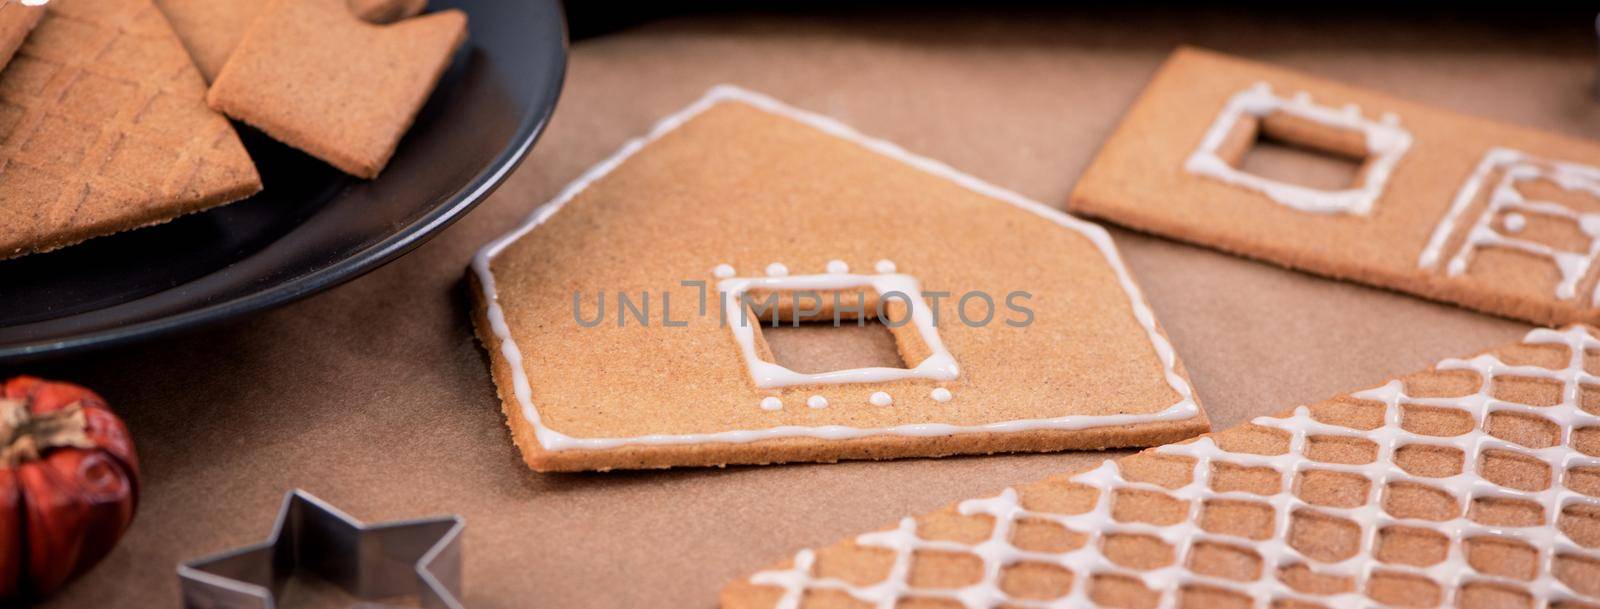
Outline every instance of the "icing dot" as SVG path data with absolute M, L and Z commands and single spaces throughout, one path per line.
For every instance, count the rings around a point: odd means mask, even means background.
M 782 401 L 776 397 L 767 397 L 762 400 L 760 405 L 763 410 L 773 411 L 782 409 Z
M 1600 235 L 1600 217 L 1592 214 L 1583 214 L 1579 219 L 1580 228 L 1586 233 L 1592 235 Z
M 896 272 L 897 268 L 894 262 L 884 259 L 876 262 L 874 269 L 881 274 L 887 274 Z
M 879 391 L 874 393 L 870 396 L 870 403 L 876 406 L 890 406 L 893 402 L 892 397 L 886 392 Z
M 1519 232 L 1525 228 L 1526 224 L 1526 218 L 1522 214 L 1513 212 L 1505 215 L 1503 219 L 1504 228 L 1508 231 L 1514 233 Z
M 951 400 L 953 396 L 951 392 L 945 388 L 942 387 L 936 388 L 931 392 L 931 397 L 937 402 L 947 402 Z
M 727 264 L 718 264 L 713 270 L 714 276 L 718 278 L 726 278 L 733 277 L 736 272 L 734 268 Z
M 806 403 L 811 408 L 816 409 L 825 408 L 828 404 L 827 399 L 820 395 L 814 395 L 809 397 Z
M 786 266 L 780 263 L 771 263 L 766 269 L 766 275 L 774 277 L 782 277 L 788 275 L 788 270 Z
M 832 260 L 826 264 L 827 272 L 835 274 L 841 274 L 850 272 L 848 264 L 841 260 Z

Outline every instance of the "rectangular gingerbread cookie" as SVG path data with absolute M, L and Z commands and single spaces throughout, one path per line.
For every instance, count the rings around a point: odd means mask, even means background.
M 1192 436 L 1209 427 L 1180 364 L 1104 230 L 827 119 L 733 87 L 719 87 L 590 170 L 514 230 L 482 248 L 472 266 L 479 304 L 476 322 L 515 442 L 533 469 L 552 471 L 816 461 L 1151 445 Z M 888 330 L 892 363 L 817 369 L 777 360 L 777 324 L 854 331 L 873 320 Z
M 1255 62 L 1184 47 L 1173 54 L 1139 98 L 1083 176 L 1071 198 L 1070 210 L 1151 232 L 1335 278 L 1353 280 L 1547 325 L 1600 320 L 1600 264 L 1600 144 L 1475 118 Z M 1306 180 L 1267 177 L 1247 162 L 1258 141 L 1296 147 L 1359 163 L 1355 176 L 1333 183 L 1308 185 Z
M 1444 360 L 1427 371 L 1189 441 L 1144 451 L 1080 473 L 1061 475 L 955 505 L 795 557 L 724 588 L 722 609 L 1088 607 L 1211 609 L 1348 607 L 1593 608 L 1600 601 L 1600 341 L 1589 326 L 1533 330 L 1520 342 L 1472 358 Z

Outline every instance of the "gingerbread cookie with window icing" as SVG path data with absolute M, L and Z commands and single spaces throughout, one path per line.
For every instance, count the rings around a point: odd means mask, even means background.
M 1331 277 L 1354 280 L 1548 325 L 1600 319 L 1600 145 L 1463 115 L 1267 65 L 1188 48 L 1178 50 L 1160 70 L 1090 166 L 1071 197 L 1070 210 L 1140 229 Z M 1286 146 L 1351 168 L 1345 175 L 1273 161 Z
M 1534 330 L 1521 342 L 1473 358 L 1444 360 L 1432 370 L 1189 441 L 1152 449 L 1080 473 L 1054 477 L 914 518 L 822 549 L 802 551 L 788 561 L 725 588 L 723 609 L 821 609 L 855 607 L 1168 607 L 1214 609 L 1281 607 L 1594 607 L 1600 600 L 1600 342 L 1588 326 Z
M 513 438 L 531 467 L 543 471 L 770 463 L 1153 445 L 1196 435 L 1209 427 L 1183 369 L 1104 230 L 830 120 L 736 88 L 719 87 L 584 174 L 520 226 L 484 247 L 473 262 L 478 335 L 486 347 Z M 877 325 L 890 361 L 849 364 L 872 344 L 810 351 L 833 363 L 785 361 L 780 337 L 792 337 L 796 324 L 830 337 Z

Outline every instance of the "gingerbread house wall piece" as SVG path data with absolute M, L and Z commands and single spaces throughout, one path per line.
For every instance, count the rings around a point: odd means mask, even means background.
M 1547 325 L 1600 322 L 1600 265 L 1593 264 L 1600 248 L 1600 144 L 1473 117 L 1279 67 L 1191 48 L 1177 50 L 1146 87 L 1075 187 L 1068 209 L 1138 229 L 1326 276 L 1370 284 Z M 1319 172 L 1304 165 L 1271 179 L 1251 159 L 1273 158 L 1272 151 L 1297 150 L 1353 169 L 1347 188 L 1313 188 Z
M 672 115 L 573 182 L 522 225 L 481 249 L 472 266 L 481 306 L 476 319 L 515 440 L 535 470 L 572 470 L 834 460 L 1159 444 L 1193 435 L 1208 427 L 1181 365 L 1104 230 L 823 117 L 726 85 Z M 908 322 L 891 329 L 906 366 L 801 374 L 772 362 L 758 327 L 745 324 L 741 292 L 856 289 Z M 591 316 L 600 293 L 631 296 L 625 314 L 587 327 L 573 313 L 579 302 Z M 1001 312 L 982 325 L 956 318 L 959 296 L 985 294 Z M 1006 296 L 1021 292 L 1032 319 L 1006 316 Z

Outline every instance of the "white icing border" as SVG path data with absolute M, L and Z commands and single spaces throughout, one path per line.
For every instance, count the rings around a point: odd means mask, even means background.
M 1551 201 L 1527 200 L 1516 188 L 1516 182 L 1537 179 L 1548 179 L 1564 189 L 1600 197 L 1600 167 L 1539 158 L 1511 148 L 1496 147 L 1488 151 L 1459 189 L 1449 209 L 1439 222 L 1419 257 L 1419 267 L 1432 270 L 1438 266 L 1444 247 L 1460 218 L 1485 188 L 1490 174 L 1500 170 L 1503 174 L 1491 191 L 1485 208 L 1468 230 L 1462 244 L 1445 266 L 1445 275 L 1453 277 L 1466 274 L 1474 251 L 1485 246 L 1513 249 L 1550 259 L 1562 277 L 1555 290 L 1556 298 L 1568 300 L 1575 298 L 1577 286 L 1600 258 L 1600 214 L 1578 212 L 1565 205 Z M 1572 220 L 1591 241 L 1587 252 L 1558 250 L 1546 244 L 1511 236 L 1523 227 L 1527 219 L 1517 211 Z M 1521 220 L 1514 222 L 1509 214 L 1503 231 L 1495 227 L 1494 221 L 1505 210 Z M 1600 304 L 1600 285 L 1589 301 Z
M 1443 360 L 1435 369 L 1473 371 L 1480 379 L 1479 391 L 1462 397 L 1411 397 L 1398 379 L 1352 396 L 1385 404 L 1385 418 L 1378 428 L 1364 431 L 1317 421 L 1303 405 L 1286 418 L 1258 417 L 1251 423 L 1288 432 L 1289 448 L 1278 456 L 1222 451 L 1211 436 L 1156 448 L 1155 453 L 1193 458 L 1192 481 L 1177 490 L 1127 479 L 1112 459 L 1070 480 L 1097 488 L 1096 504 L 1084 513 L 1067 515 L 1027 510 L 1015 489 L 1005 489 L 998 496 L 959 503 L 959 514 L 992 516 L 995 523 L 988 538 L 975 544 L 919 538 L 916 518 L 903 518 L 895 529 L 859 535 L 857 545 L 891 550 L 895 559 L 884 581 L 863 585 L 813 574 L 816 552 L 801 549 L 790 568 L 757 572 L 748 581 L 784 590 L 776 609 L 796 609 L 807 590 L 836 590 L 880 609 L 892 609 L 904 598 L 921 597 L 951 599 L 970 609 L 1011 606 L 1033 609 L 1094 606 L 1088 595 L 1090 577 L 1103 574 L 1130 577 L 1162 594 L 1160 607 L 1176 607 L 1180 589 L 1189 585 L 1213 586 L 1250 596 L 1254 607 L 1268 607 L 1278 600 L 1295 600 L 1338 609 L 1375 607 L 1381 604 L 1364 595 L 1376 570 L 1425 577 L 1441 586 L 1441 607 L 1457 606 L 1456 593 L 1464 583 L 1497 583 L 1530 593 L 1539 608 L 1562 601 L 1594 602 L 1554 576 L 1558 554 L 1600 561 L 1600 550 L 1580 546 L 1557 527 L 1558 518 L 1569 504 L 1600 505 L 1600 500 L 1565 488 L 1564 480 L 1572 466 L 1600 467 L 1600 457 L 1581 454 L 1569 442 L 1573 430 L 1600 424 L 1600 416 L 1581 410 L 1581 387 L 1600 382 L 1584 369 L 1585 351 L 1600 349 L 1600 343 L 1580 325 L 1561 331 L 1535 329 L 1523 342 L 1567 346 L 1570 356 L 1562 369 L 1507 364 L 1493 355 Z M 1355 555 L 1335 563 L 1311 558 L 1290 545 L 1291 514 L 1304 510 L 1354 521 L 1362 528 Z M 1524 541 L 1539 553 L 1539 574 L 1529 581 L 1475 571 L 1467 560 L 1463 541 L 1477 536 Z M 1207 500 L 1242 500 L 1274 508 L 1273 536 L 1263 541 L 1209 532 L 1199 528 L 1203 506 Z M 915 553 L 921 549 L 974 555 L 983 562 L 983 579 L 970 585 L 946 589 L 914 588 L 908 581 Z M 1445 558 L 1427 567 L 1380 561 L 1375 553 L 1382 529 L 1395 524 L 1439 531 L 1450 540 Z M 1383 489 L 1395 481 L 1441 488 L 1459 500 L 1455 517 L 1442 521 L 1395 517 L 1382 508 Z M 1074 573 L 1069 594 L 1048 601 L 1013 598 L 1000 589 L 1005 566 L 1023 562 L 1058 565 Z M 1551 468 L 1550 486 L 1540 492 L 1501 487 L 1478 474 L 1478 459 L 1486 450 L 1504 450 L 1539 460 Z M 1309 504 L 1294 494 L 1297 475 L 1310 469 L 1359 475 L 1370 482 L 1361 505 L 1343 508 Z M 1126 489 L 1161 493 L 1187 502 L 1188 516 L 1171 526 L 1119 521 L 1112 517 L 1115 492 Z M 1190 550 L 1198 543 L 1213 543 L 1252 550 L 1260 560 L 1260 572 L 1254 580 L 1240 581 L 1199 574 L 1188 568 Z M 1113 563 L 1100 551 L 1099 543 L 1107 533 L 1155 536 L 1175 549 L 1169 566 L 1140 571 Z M 1559 443 L 1534 450 L 1487 434 L 1486 417 L 1498 411 L 1547 417 L 1561 427 Z M 1014 524 L 1025 518 L 1053 522 L 1086 537 L 1080 548 L 1059 553 L 1022 550 L 1009 543 Z M 1484 525 L 1467 519 L 1472 498 L 1502 498 L 1536 502 L 1542 507 L 1544 524 L 1525 527 Z M 1406 431 L 1401 423 L 1405 404 L 1467 411 L 1474 419 L 1473 430 L 1451 437 L 1427 436 Z M 1394 460 L 1395 451 L 1406 445 L 1449 447 L 1463 452 L 1462 472 L 1448 477 L 1423 477 L 1403 471 Z M 1558 380 L 1562 385 L 1562 402 L 1554 406 L 1532 406 L 1495 399 L 1492 394 L 1496 377 L 1503 375 Z M 1268 497 L 1245 491 L 1217 491 L 1209 486 L 1214 462 L 1247 468 L 1270 467 L 1279 474 L 1279 491 Z M 1357 465 L 1309 460 L 1305 450 L 1312 435 L 1371 441 L 1377 448 L 1373 462 Z M 1298 592 L 1278 579 L 1277 569 L 1300 563 L 1320 573 L 1353 577 L 1353 591 L 1320 596 Z
M 933 315 L 922 296 L 920 284 L 914 277 L 904 274 L 861 275 L 857 274 L 823 274 L 815 275 L 728 278 L 719 282 L 717 287 L 723 298 L 724 317 L 741 351 L 750 375 L 758 388 L 769 389 L 791 386 L 855 383 L 872 383 L 911 379 L 950 381 L 959 377 L 959 367 L 940 339 Z M 800 373 L 779 364 L 761 359 L 755 346 L 756 325 L 761 321 L 746 314 L 743 295 L 750 290 L 826 291 L 870 287 L 880 294 L 899 293 L 910 306 L 910 320 L 930 351 L 930 355 L 913 368 L 868 367 L 815 373 Z
M 1382 192 L 1395 166 L 1412 144 L 1412 135 L 1398 124 L 1398 118 L 1392 113 L 1383 115 L 1381 123 L 1364 118 L 1355 104 L 1347 105 L 1342 111 L 1313 103 L 1307 93 L 1301 92 L 1289 99 L 1275 96 L 1267 82 L 1258 83 L 1233 95 L 1206 133 L 1200 145 L 1185 162 L 1186 171 L 1258 191 L 1280 204 L 1306 212 L 1367 215 Z M 1335 127 L 1348 129 L 1363 134 L 1370 156 L 1364 166 L 1363 180 L 1358 188 L 1335 191 L 1316 189 L 1271 179 L 1240 170 L 1216 154 L 1243 115 L 1264 117 L 1277 112 Z
M 930 159 L 909 152 L 889 142 L 865 136 L 836 120 L 790 107 L 775 99 L 728 85 L 718 85 L 694 103 L 658 122 L 646 136 L 628 141 L 619 150 L 567 185 L 555 198 L 535 210 L 524 223 L 481 248 L 470 264 L 480 283 L 487 306 L 486 317 L 512 372 L 512 391 L 526 421 L 534 427 L 537 439 L 544 450 L 605 449 L 629 445 L 676 445 L 710 443 L 741 443 L 788 437 L 846 439 L 888 434 L 918 437 L 933 437 L 969 433 L 1013 432 L 1040 429 L 1077 429 L 1191 419 L 1200 413 L 1190 386 L 1176 371 L 1175 351 L 1157 329 L 1154 317 L 1104 229 Z M 544 222 L 595 181 L 600 179 L 643 148 L 716 104 L 726 101 L 737 101 L 804 124 L 930 174 L 945 178 L 973 192 L 1008 203 L 1081 234 L 1098 248 L 1115 273 L 1128 298 L 1133 315 L 1143 327 L 1161 363 L 1169 386 L 1179 395 L 1179 400 L 1160 411 L 1146 414 L 1072 415 L 1051 418 L 1016 420 L 965 426 L 935 423 L 902 425 L 884 428 L 858 428 L 840 425 L 810 426 L 787 425 L 761 429 L 688 434 L 661 434 L 608 438 L 574 438 L 544 425 L 531 398 L 532 390 L 518 345 L 513 340 L 489 265 L 504 248 Z

